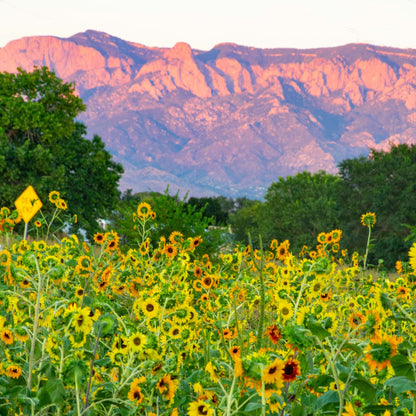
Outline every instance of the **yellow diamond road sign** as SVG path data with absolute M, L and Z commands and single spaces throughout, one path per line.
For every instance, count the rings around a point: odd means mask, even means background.
M 32 186 L 28 186 L 24 192 L 16 199 L 15 204 L 17 210 L 25 223 L 28 223 L 43 205 L 35 191 Z

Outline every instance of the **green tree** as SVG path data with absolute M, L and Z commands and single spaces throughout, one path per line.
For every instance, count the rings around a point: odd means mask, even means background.
M 338 209 L 335 196 L 339 180 L 337 176 L 320 171 L 314 174 L 305 171 L 285 178 L 281 177 L 268 188 L 265 195 L 265 203 L 258 215 L 259 229 L 264 242 L 269 243 L 272 239 L 283 240 L 288 239 L 291 244 L 291 250 L 298 252 L 304 244 L 313 247 L 317 244 L 316 237 L 321 232 L 327 232 L 339 227 L 338 214 Z
M 229 220 L 235 241 L 247 245 L 249 242 L 249 233 L 251 237 L 253 244 L 258 245 L 260 231 L 259 224 L 259 220 L 264 204 L 263 202 L 249 199 L 245 197 L 239 197 L 235 203 L 236 210 L 230 214 Z
M 193 206 L 198 210 L 203 210 L 204 216 L 208 218 L 213 218 L 216 226 L 224 226 L 228 224 L 229 220 L 229 215 L 234 207 L 234 203 L 233 199 L 222 196 L 216 197 L 200 197 L 202 198 L 190 197 L 185 205 L 189 205 Z
M 360 221 L 361 216 L 367 212 L 375 212 L 377 221 L 373 228 L 372 235 L 374 246 L 370 251 L 369 260 L 372 264 L 377 264 L 379 260 L 383 259 L 387 267 L 393 267 L 397 259 L 406 260 L 409 247 L 412 242 L 404 242 L 405 237 L 409 235 L 409 229 L 403 224 L 416 225 L 416 145 L 400 144 L 396 146 L 392 146 L 388 152 L 372 150 L 370 156 L 344 160 L 339 165 L 339 172 L 342 185 L 337 195 L 341 209 L 340 218 L 344 231 L 345 238 L 344 242 L 348 247 L 357 249 L 362 252 L 365 250 L 367 233 Z
M 20 69 L 14 74 L 4 72 L 0 74 L 0 173 L 2 180 L 0 187 L 0 205 L 12 206 L 15 200 L 28 185 L 32 185 L 43 202 L 47 201 L 49 193 L 53 190 L 59 191 L 68 204 L 68 213 L 78 215 L 79 223 L 75 225 L 75 229 L 82 227 L 91 235 L 98 227 L 96 220 L 114 207 L 118 199 L 118 182 L 123 171 L 122 166 L 112 161 L 110 154 L 106 151 L 100 138 L 96 135 L 92 141 L 85 139 L 86 129 L 84 125 L 76 121 L 76 117 L 86 108 L 83 102 L 75 93 L 75 86 L 71 83 L 65 83 L 46 67 L 41 67 L 29 72 Z

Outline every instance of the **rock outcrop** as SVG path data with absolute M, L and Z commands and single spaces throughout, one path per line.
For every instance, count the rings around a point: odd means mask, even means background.
M 362 44 L 354 44 L 331 48 L 303 50 L 289 49 L 259 49 L 230 44 L 219 44 L 209 51 L 193 50 L 190 45 L 179 41 L 173 48 L 153 48 L 120 39 L 101 32 L 87 31 L 65 39 L 54 37 L 30 37 L 13 41 L 0 50 L 0 70 L 14 72 L 19 67 L 29 71 L 35 66 L 47 65 L 66 81 L 74 82 L 87 107 L 82 119 L 88 127 L 89 134 L 99 134 L 114 157 L 127 168 L 121 185 L 139 191 L 151 189 L 161 191 L 169 184 L 195 195 L 218 194 L 236 196 L 262 197 L 268 186 L 280 176 L 290 175 L 303 170 L 316 171 L 320 169 L 335 173 L 340 160 L 368 153 L 370 148 L 384 149 L 401 142 L 414 143 L 416 130 L 416 50 L 405 50 Z

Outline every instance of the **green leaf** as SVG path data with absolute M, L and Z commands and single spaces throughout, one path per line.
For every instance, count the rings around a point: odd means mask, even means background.
M 331 336 L 330 332 L 325 329 L 320 323 L 314 320 L 309 320 L 306 325 L 308 329 L 312 332 L 312 334 L 316 336 L 320 339 L 322 340 L 327 337 Z
M 48 405 L 52 403 L 52 399 L 47 388 L 44 386 L 39 389 L 37 393 L 37 397 L 39 401 L 39 407 L 41 408 Z
M 255 410 L 260 409 L 264 407 L 261 403 L 255 402 L 250 402 L 245 406 L 244 411 L 245 412 L 251 412 Z
M 368 405 L 370 406 L 366 406 L 363 411 L 365 413 L 371 413 L 377 416 L 378 415 L 383 415 L 386 410 L 394 410 L 394 406 L 392 405 Z
M 363 350 L 358 345 L 350 343 L 347 343 L 343 345 L 343 349 L 351 350 L 352 351 L 358 354 L 358 355 L 362 355 L 363 354 Z
M 377 388 L 369 381 L 364 378 L 359 377 L 361 378 L 355 378 L 355 379 L 351 381 L 351 388 L 356 388 L 368 402 L 374 402 L 376 399 Z
M 412 391 L 416 391 L 416 383 L 413 381 L 404 376 L 397 376 L 399 377 L 394 377 L 390 379 L 385 382 L 385 386 L 392 387 L 396 394 L 399 394 L 405 392 Z
M 327 405 L 335 403 L 339 404 L 339 396 L 337 392 L 332 390 L 326 391 L 323 395 L 318 398 L 315 404 L 315 408 L 318 410 Z
M 401 354 L 396 354 L 396 355 L 392 357 L 391 362 L 393 368 L 396 375 L 397 376 L 403 376 L 408 378 L 409 379 L 414 381 L 415 377 L 412 364 L 411 363 L 406 356 L 405 356 Z

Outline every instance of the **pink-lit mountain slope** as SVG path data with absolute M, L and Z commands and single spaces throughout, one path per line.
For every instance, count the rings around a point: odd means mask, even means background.
M 66 81 L 74 81 L 88 109 L 81 117 L 88 127 L 89 135 L 99 134 L 115 158 L 124 165 L 126 172 L 121 183 L 122 187 L 140 191 L 150 190 L 163 191 L 169 183 L 172 189 L 190 190 L 191 195 L 214 195 L 262 197 L 268 186 L 280 176 L 291 175 L 303 170 L 316 171 L 320 169 L 335 173 L 340 160 L 368 153 L 369 148 L 388 148 L 390 143 L 416 143 L 416 50 L 403 50 L 363 44 L 353 44 L 331 48 L 301 50 L 291 49 L 259 49 L 231 44 L 221 44 L 208 51 L 194 50 L 186 43 L 178 43 L 172 48 L 153 48 L 126 41 L 101 32 L 87 31 L 65 39 L 54 37 L 29 37 L 13 41 L 0 50 L 0 70 L 13 72 L 18 66 L 30 71 L 35 66 L 47 65 Z

